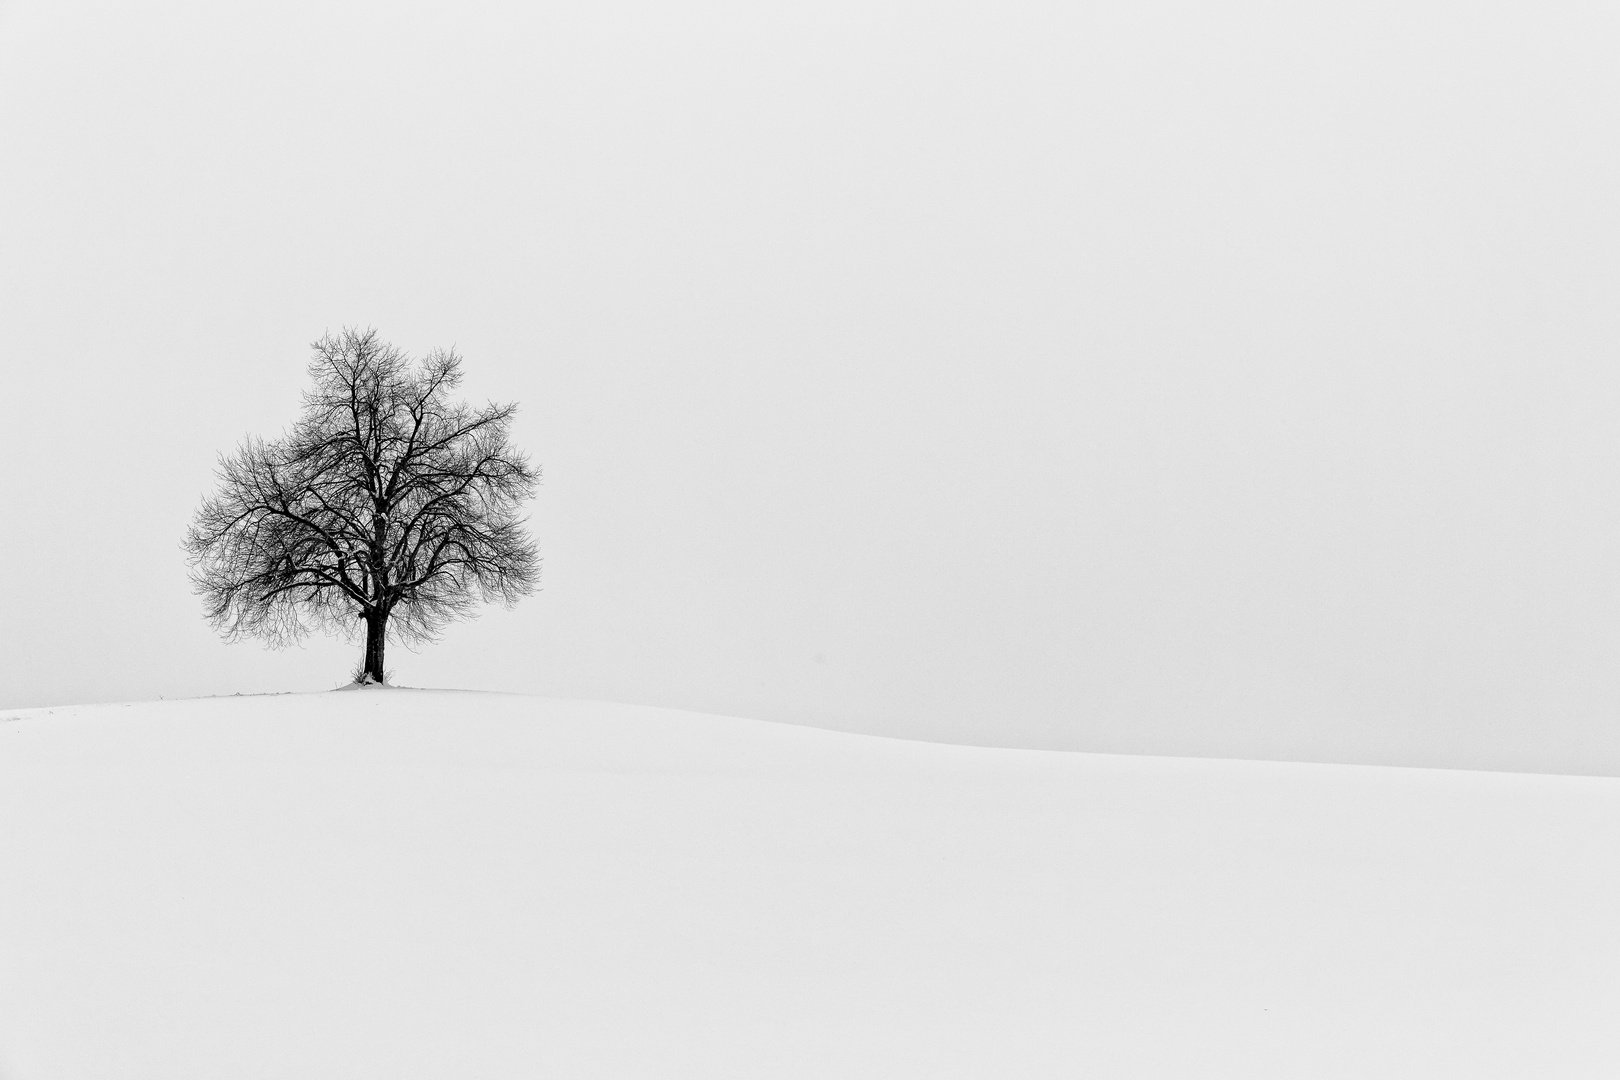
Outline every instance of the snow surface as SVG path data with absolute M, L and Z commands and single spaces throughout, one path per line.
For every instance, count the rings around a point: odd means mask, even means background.
M 1205 1077 L 1620 1077 L 1620 780 L 1118 756 L 937 746 L 639 707 L 459 692 L 384 690 L 31 710 L 0 721 L 0 1078 L 138 1078 Z

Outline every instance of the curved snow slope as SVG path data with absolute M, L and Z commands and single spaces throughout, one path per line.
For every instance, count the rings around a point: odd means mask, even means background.
M 1620 1077 L 1620 782 L 1605 779 L 1104 756 L 918 744 L 654 709 L 470 693 L 383 691 L 30 710 L 0 723 L 0 1074 L 9 1080 L 286 1078 L 1149 1077 Z

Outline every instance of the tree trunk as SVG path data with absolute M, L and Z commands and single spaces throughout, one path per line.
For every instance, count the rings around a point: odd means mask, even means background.
M 366 646 L 364 666 L 364 675 L 379 684 L 384 683 L 384 653 L 387 612 L 367 612 L 364 616 L 366 623 Z

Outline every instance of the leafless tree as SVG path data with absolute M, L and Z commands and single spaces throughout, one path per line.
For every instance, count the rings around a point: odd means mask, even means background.
M 280 439 L 248 438 L 234 453 L 220 456 L 218 491 L 201 504 L 184 543 L 209 621 L 230 640 L 254 635 L 277 647 L 298 641 L 311 629 L 334 630 L 352 640 L 363 621 L 366 654 L 356 680 L 384 682 L 384 643 L 432 641 L 448 621 L 469 615 L 475 600 L 513 603 L 538 581 L 538 557 L 518 515 L 540 479 L 523 454 L 509 445 L 508 430 L 517 406 L 491 404 L 475 409 L 447 397 L 461 380 L 460 359 L 453 351 L 435 350 L 417 363 L 370 331 L 346 330 L 316 342 L 302 415 Z

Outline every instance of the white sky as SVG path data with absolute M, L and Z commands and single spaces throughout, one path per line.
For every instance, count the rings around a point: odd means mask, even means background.
M 294 418 L 310 340 L 344 325 L 370 325 L 412 352 L 454 343 L 467 357 L 469 396 L 522 402 L 517 437 L 547 473 L 533 523 L 545 557 L 545 592 L 390 660 L 398 680 L 633 701 L 953 741 L 1042 747 L 1620 773 L 1620 367 L 1620 10 L 1601 4 L 979 3 L 371 5 L 341 2 L 296 5 L 4 3 L 0 20 L 0 706 L 318 687 L 341 681 L 359 649 L 323 640 L 283 654 L 219 643 L 201 620 L 177 544 L 221 451 Z

